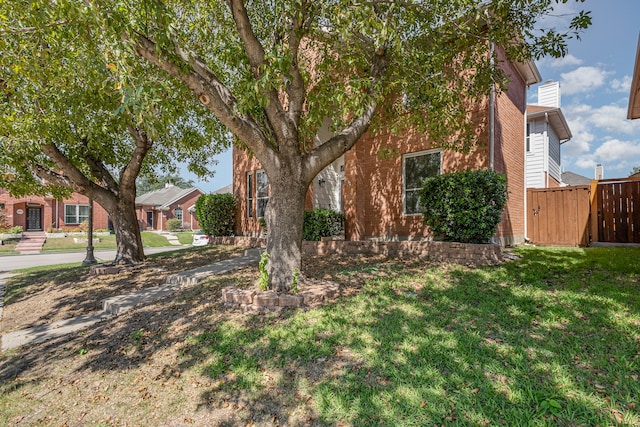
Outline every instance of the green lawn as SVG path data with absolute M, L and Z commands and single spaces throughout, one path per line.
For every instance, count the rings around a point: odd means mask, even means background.
M 43 370 L 18 376 L 0 387 L 0 422 L 9 423 L 42 407 L 60 423 L 86 415 L 72 411 L 73 401 L 89 410 L 94 391 L 101 400 L 91 404 L 107 406 L 115 421 L 143 424 L 153 413 L 154 425 L 200 422 L 209 414 L 233 408 L 228 425 L 247 425 L 250 419 L 261 425 L 305 425 L 384 426 L 640 426 L 640 361 L 640 248 L 540 248 L 526 247 L 515 250 L 523 258 L 494 267 L 470 268 L 460 266 L 390 261 L 362 262 L 355 258 L 315 260 L 316 275 L 354 287 L 353 283 L 364 284 L 360 292 L 314 310 L 291 312 L 282 317 L 242 315 L 228 312 L 216 304 L 223 286 L 253 282 L 258 272 L 222 274 L 162 302 L 104 334 L 73 342 L 45 357 L 56 377 L 47 378 Z M 0 371 L 12 372 L 13 366 L 30 353 L 0 356 Z M 146 406 L 130 406 L 130 401 L 142 390 L 150 396 Z M 49 386 L 80 384 L 56 389 L 56 395 L 50 394 Z M 82 420 L 100 426 L 98 415 Z M 115 367 L 104 369 L 105 359 Z M 182 262 L 177 252 L 174 263 Z
M 86 250 L 87 243 L 84 241 L 80 243 L 75 243 L 74 238 L 81 238 L 85 236 L 70 236 L 62 238 L 48 238 L 43 248 L 43 252 L 55 252 L 82 251 Z M 141 233 L 144 247 L 158 247 L 169 246 L 169 243 L 165 237 L 156 233 L 144 231 Z M 95 250 L 108 249 L 115 249 L 116 245 L 115 235 L 111 234 L 106 236 L 96 236 L 94 240 L 93 245 Z
M 18 253 L 14 250 L 16 244 L 18 243 L 19 239 L 4 239 L 2 245 L 0 245 L 0 255 L 9 254 L 14 254 Z

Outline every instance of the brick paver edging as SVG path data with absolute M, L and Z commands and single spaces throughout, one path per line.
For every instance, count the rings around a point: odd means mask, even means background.
M 381 255 L 396 258 L 412 258 L 474 266 L 499 264 L 503 259 L 503 250 L 501 246 L 496 244 L 470 244 L 453 242 L 431 241 L 354 241 L 333 240 L 317 242 L 305 240 L 302 244 L 302 254 L 313 255 L 327 255 L 331 254 L 348 255 Z M 212 237 L 211 244 L 237 245 L 244 247 L 264 247 L 266 241 L 260 238 L 236 236 L 238 237 Z
M 323 283 L 300 284 L 300 291 L 295 294 L 284 294 L 273 291 L 262 291 L 254 289 L 240 289 L 233 286 L 226 287 L 222 291 L 222 297 L 225 307 L 232 309 L 236 309 L 245 312 L 259 313 L 279 311 L 289 308 L 314 307 L 321 305 L 326 301 L 340 295 L 340 288 L 338 284 L 322 282 Z

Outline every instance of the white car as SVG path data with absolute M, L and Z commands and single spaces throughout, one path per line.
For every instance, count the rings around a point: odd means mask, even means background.
M 210 236 L 206 235 L 201 231 L 197 231 L 193 236 L 193 241 L 192 245 L 195 246 L 204 246 L 209 244 L 210 240 Z

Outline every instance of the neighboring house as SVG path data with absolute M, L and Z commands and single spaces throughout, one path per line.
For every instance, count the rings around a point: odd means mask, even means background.
M 431 238 L 417 207 L 417 192 L 423 178 L 443 173 L 472 169 L 492 168 L 507 175 L 509 198 L 495 237 L 502 244 L 516 244 L 524 241 L 525 227 L 525 192 L 524 159 L 526 93 L 528 86 L 542 81 L 534 62 L 512 63 L 501 61 L 502 67 L 511 80 L 507 91 L 495 95 L 494 102 L 487 101 L 475 109 L 478 132 L 478 144 L 467 154 L 439 148 L 430 139 L 428 135 L 410 131 L 400 136 L 384 131 L 365 134 L 353 148 L 319 174 L 314 180 L 307 195 L 306 208 L 328 208 L 345 213 L 345 238 L 349 240 L 398 240 Z M 236 235 L 260 235 L 259 218 L 264 215 L 269 196 L 268 179 L 256 158 L 234 147 L 233 193 L 238 201 Z M 321 142 L 329 137 L 327 125 L 316 136 Z
M 548 82 L 538 87 L 538 105 L 527 105 L 527 114 L 525 152 L 526 188 L 543 188 L 558 187 L 562 185 L 561 168 L 561 145 L 573 137 L 560 107 L 560 87 L 559 82 Z
M 587 177 L 571 172 L 563 172 L 561 176 L 561 181 L 563 186 L 569 186 L 590 185 L 591 183 L 591 179 Z
M 204 193 L 199 189 L 195 187 L 184 189 L 167 183 L 164 188 L 146 193 L 137 197 L 135 201 L 137 217 L 141 230 L 166 230 L 166 223 L 169 219 L 176 218 L 182 222 L 182 229 L 195 230 L 200 228 L 193 208 L 197 199 Z
M 634 69 L 631 86 L 627 119 L 640 119 L 640 38 L 639 38 Z
M 62 200 L 57 200 L 49 196 L 37 196 L 13 197 L 4 189 L 0 189 L 0 212 L 4 215 L 7 227 L 22 226 L 24 231 L 44 231 L 48 232 L 62 230 L 69 231 L 78 229 L 81 223 L 88 220 L 89 210 L 89 200 L 86 196 L 76 193 Z M 94 219 L 93 224 L 94 229 L 110 229 L 110 222 L 107 212 L 98 204 L 94 203 L 93 215 Z

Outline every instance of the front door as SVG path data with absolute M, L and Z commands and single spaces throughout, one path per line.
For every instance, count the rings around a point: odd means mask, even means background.
M 147 224 L 147 228 L 149 228 L 153 229 L 153 211 L 147 211 L 147 221 L 146 219 Z
M 26 223 L 27 227 L 27 231 L 42 231 L 42 208 L 38 207 L 27 207 L 27 219 Z

